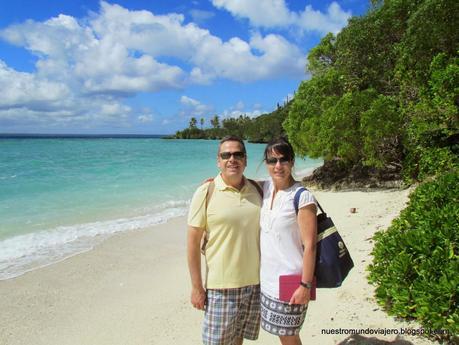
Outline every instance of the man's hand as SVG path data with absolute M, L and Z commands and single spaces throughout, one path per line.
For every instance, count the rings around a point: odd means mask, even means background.
M 188 265 L 190 273 L 192 290 L 191 293 L 191 304 L 196 308 L 203 311 L 204 307 L 206 298 L 206 293 L 202 283 L 201 268 L 201 258 L 200 247 L 201 239 L 204 233 L 204 229 L 189 226 L 188 231 L 187 247 Z
M 202 288 L 192 288 L 191 297 L 191 303 L 196 309 L 200 310 L 204 310 L 206 299 L 206 293 L 204 289 Z

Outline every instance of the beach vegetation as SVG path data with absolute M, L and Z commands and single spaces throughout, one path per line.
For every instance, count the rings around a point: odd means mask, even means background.
M 315 171 L 317 181 L 327 175 L 342 178 L 359 171 L 377 178 L 385 178 L 388 174 L 411 183 L 445 171 L 458 164 L 459 57 L 459 2 L 451 0 L 388 0 L 373 2 L 373 8 L 364 16 L 351 18 L 347 26 L 337 35 L 329 34 L 309 53 L 307 68 L 312 78 L 302 82 L 293 100 L 287 117 L 283 125 L 292 144 L 299 155 L 325 159 L 324 171 Z
M 197 124 L 197 119 L 195 117 L 191 117 L 190 121 L 189 122 L 189 128 L 194 129 L 192 128 L 196 128 Z
M 189 127 L 175 133 L 173 138 L 182 139 L 220 139 L 227 135 L 236 135 L 250 142 L 259 143 L 266 143 L 275 138 L 286 134 L 282 124 L 286 119 L 291 101 L 288 101 L 282 105 L 277 104 L 277 109 L 270 113 L 262 114 L 255 117 L 250 117 L 244 114 L 241 114 L 235 117 L 230 117 L 222 118 L 217 115 L 213 116 L 209 122 L 211 127 L 203 128 L 205 121 L 201 117 L 201 128 L 196 128 L 196 120 L 193 116 L 189 123 Z
M 214 129 L 220 128 L 220 120 L 218 115 L 215 115 L 210 121 L 211 124 Z
M 369 268 L 369 281 L 376 285 L 376 296 L 378 301 L 392 315 L 407 318 L 416 319 L 427 330 L 444 330 L 443 334 L 436 334 L 445 340 L 450 339 L 459 334 L 459 180 L 459 170 L 455 169 L 432 180 L 421 183 L 410 196 L 409 204 L 386 231 L 377 232 L 374 237 L 375 245 L 372 254 L 375 258 Z

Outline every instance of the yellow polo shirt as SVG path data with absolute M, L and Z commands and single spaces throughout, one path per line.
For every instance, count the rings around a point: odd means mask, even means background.
M 260 252 L 259 238 L 260 234 L 259 218 L 262 200 L 255 186 L 244 178 L 245 184 L 240 191 L 226 184 L 219 174 L 214 180 L 215 188 L 206 211 L 206 198 L 208 183 L 201 185 L 194 194 L 191 203 L 188 216 L 188 222 L 190 226 L 201 228 L 207 231 L 208 240 L 206 248 L 207 281 L 206 286 L 211 289 L 235 288 L 259 284 Z

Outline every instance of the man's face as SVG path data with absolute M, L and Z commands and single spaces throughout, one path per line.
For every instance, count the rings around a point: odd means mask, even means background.
M 245 153 L 242 158 L 240 155 L 243 151 L 243 149 L 239 142 L 235 141 L 225 141 L 220 147 L 218 157 L 217 164 L 224 178 L 242 178 L 243 173 L 247 164 L 247 159 Z M 228 156 L 230 157 L 225 157 L 225 155 Z

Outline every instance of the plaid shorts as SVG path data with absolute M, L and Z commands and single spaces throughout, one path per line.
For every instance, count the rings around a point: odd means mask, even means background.
M 207 290 L 207 300 L 203 325 L 203 343 L 206 345 L 233 345 L 235 340 L 242 337 L 247 339 L 254 340 L 258 338 L 260 326 L 260 285 L 253 285 L 245 287 L 232 289 L 211 289 Z

